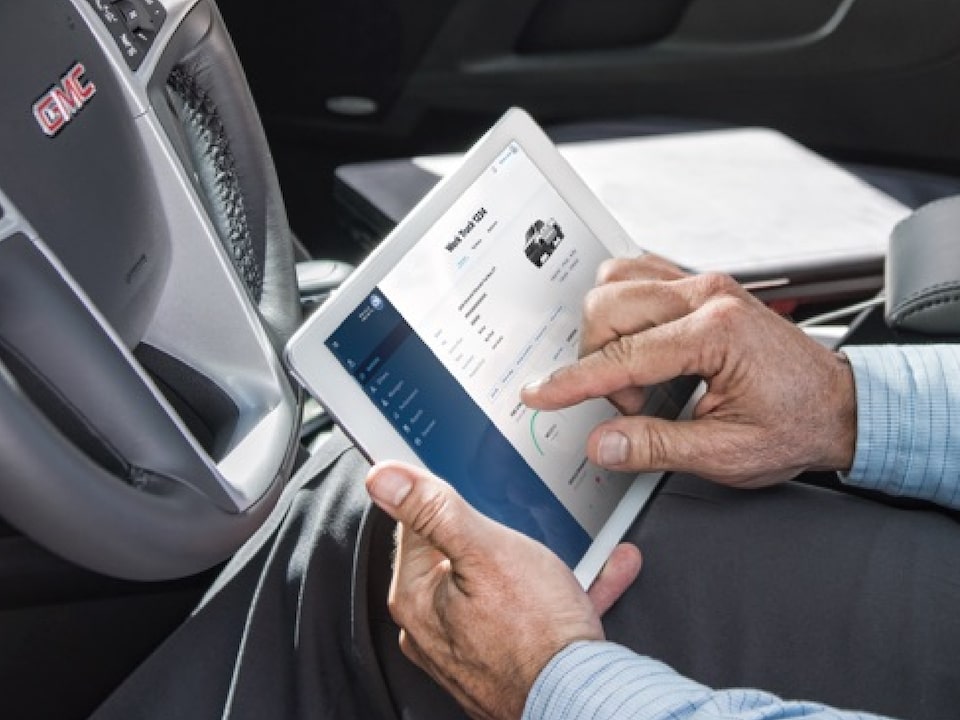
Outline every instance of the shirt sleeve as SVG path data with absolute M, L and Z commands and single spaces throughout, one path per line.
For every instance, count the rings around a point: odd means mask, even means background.
M 802 717 L 811 720 L 873 720 L 879 716 L 862 713 L 838 711 L 815 703 L 784 701 L 766 692 L 746 689 L 715 691 L 680 675 L 666 665 L 611 643 L 601 642 L 578 642 L 569 646 L 555 656 L 540 674 L 529 695 L 522 720 L 570 720 L 586 718 L 596 720 L 783 720 Z
M 960 509 L 960 345 L 920 345 L 916 346 L 853 346 L 842 348 L 851 363 L 855 380 L 858 421 L 855 458 L 850 473 L 840 475 L 845 483 L 894 495 L 929 500 L 946 507 Z

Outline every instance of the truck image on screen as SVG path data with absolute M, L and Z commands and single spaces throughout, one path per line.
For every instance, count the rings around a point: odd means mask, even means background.
M 560 244 L 564 237 L 562 229 L 554 218 L 547 221 L 537 219 L 525 232 L 526 241 L 524 250 L 527 257 L 536 267 L 542 267 Z

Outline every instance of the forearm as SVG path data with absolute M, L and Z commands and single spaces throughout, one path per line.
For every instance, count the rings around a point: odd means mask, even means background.
M 843 348 L 853 368 L 856 387 L 858 418 L 856 453 L 851 471 L 842 477 L 846 483 L 895 495 L 925 499 L 947 507 L 960 508 L 960 345 L 933 346 L 888 346 Z
M 866 720 L 877 716 L 839 711 L 813 703 L 784 701 L 768 693 L 749 689 L 713 690 L 680 675 L 666 665 L 611 643 L 581 642 L 570 646 L 553 658 L 538 678 L 528 698 L 523 716 L 524 720 L 572 720 L 582 718 L 594 720 L 722 720 L 773 720 L 802 717 L 818 720 Z

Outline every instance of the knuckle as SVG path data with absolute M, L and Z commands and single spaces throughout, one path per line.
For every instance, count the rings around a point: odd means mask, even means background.
M 605 344 L 598 352 L 599 362 L 595 364 L 591 363 L 592 372 L 585 374 L 583 381 L 591 392 L 606 394 L 610 389 L 609 385 L 624 386 L 628 384 L 639 385 L 635 378 L 639 352 L 637 335 L 628 335 L 619 337 Z M 602 381 L 597 378 L 603 377 Z
M 399 647 L 404 656 L 411 662 L 419 667 L 423 667 L 423 658 L 419 647 L 410 634 L 403 630 L 399 635 Z
M 596 283 L 600 285 L 616 281 L 624 277 L 625 267 L 626 261 L 621 258 L 611 258 L 602 262 L 597 270 L 596 279 Z
M 450 502 L 449 495 L 444 488 L 438 487 L 428 491 L 419 504 L 409 524 L 412 531 L 421 536 L 430 537 L 448 521 Z
M 712 329 L 731 330 L 739 324 L 744 316 L 745 305 L 738 297 L 724 296 L 710 301 L 703 307 L 703 317 L 705 321 Z
M 597 283 L 602 284 L 633 280 L 644 276 L 649 273 L 651 265 L 650 254 L 631 258 L 611 258 L 602 262 L 597 273 Z
M 635 461 L 639 467 L 654 469 L 664 469 L 672 462 L 670 448 L 664 435 L 656 425 L 648 425 L 642 442 L 633 443 L 633 447 L 636 454 Z
M 605 344 L 600 351 L 602 358 L 609 364 L 620 367 L 629 367 L 632 361 L 634 350 L 633 336 L 622 336 Z
M 409 634 L 405 632 L 401 632 L 399 635 L 399 646 L 404 655 L 411 661 L 415 661 L 415 654 L 414 646 L 410 638 Z
M 689 275 L 681 270 L 677 265 L 663 257 L 652 253 L 647 253 L 640 258 L 641 266 L 647 277 L 651 279 L 665 281 L 672 281 L 682 279 Z
M 390 616 L 397 626 L 408 631 L 414 630 L 426 615 L 422 610 L 422 592 L 412 587 L 408 587 L 408 582 L 394 583 L 388 593 L 387 602 L 387 608 Z
M 433 592 L 431 583 L 408 579 L 403 581 L 393 583 L 387 597 L 387 608 L 390 616 L 399 627 L 411 632 L 420 631 L 433 613 Z
M 606 296 L 606 292 L 604 288 L 600 287 L 595 287 L 588 291 L 584 298 L 582 311 L 584 324 L 588 327 L 595 325 L 604 318 L 604 308 Z
M 697 277 L 696 281 L 698 285 L 701 295 L 704 300 L 711 298 L 738 294 L 739 286 L 733 278 L 726 274 L 715 272 L 710 272 Z
M 387 605 L 388 612 L 393 620 L 401 627 L 405 627 L 405 621 L 404 608 L 408 605 L 400 595 L 400 593 L 390 592 L 388 596 Z
M 684 277 L 683 273 L 674 265 L 663 258 L 652 253 L 646 253 L 640 256 L 629 258 L 612 258 L 605 261 L 599 267 L 597 274 L 597 283 L 602 284 L 634 280 L 672 280 Z

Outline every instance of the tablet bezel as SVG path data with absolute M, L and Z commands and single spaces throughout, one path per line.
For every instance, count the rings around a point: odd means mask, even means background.
M 413 246 L 438 222 L 457 199 L 474 184 L 511 142 L 517 142 L 541 173 L 613 257 L 635 256 L 640 250 L 558 151 L 550 139 L 526 112 L 515 108 L 508 111 L 465 155 L 459 168 L 439 182 L 369 256 L 321 308 L 298 330 L 286 347 L 285 360 L 295 378 L 316 397 L 371 462 L 393 458 L 423 467 L 424 464 L 324 343 Z M 573 571 L 583 587 L 587 589 L 661 480 L 663 472 L 639 474 Z

